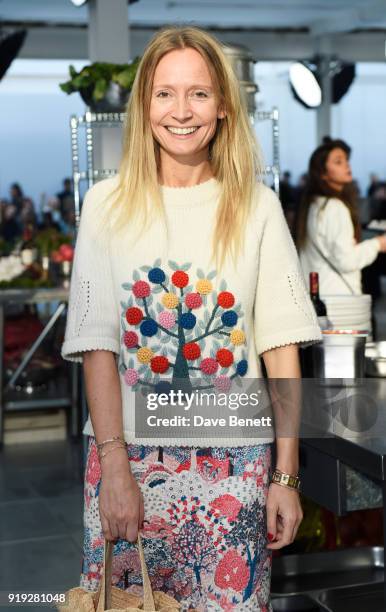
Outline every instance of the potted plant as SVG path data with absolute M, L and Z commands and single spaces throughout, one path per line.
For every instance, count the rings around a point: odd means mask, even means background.
M 79 92 L 86 105 L 90 107 L 93 112 L 118 112 L 123 111 L 127 102 L 134 80 L 139 63 L 140 58 L 136 57 L 131 63 L 123 64 L 117 64 L 101 62 L 96 62 L 88 66 L 83 67 L 79 73 L 75 70 L 74 66 L 70 65 L 69 70 L 71 79 L 59 85 L 65 93 L 70 94 L 74 92 Z

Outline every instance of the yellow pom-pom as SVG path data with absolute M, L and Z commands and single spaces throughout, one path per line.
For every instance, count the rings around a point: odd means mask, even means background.
M 230 336 L 230 340 L 232 344 L 236 345 L 240 345 L 244 343 L 245 341 L 245 334 L 242 330 L 238 329 L 235 329 L 231 331 Z
M 203 295 L 209 294 L 212 290 L 212 282 L 207 279 L 199 279 L 196 284 L 196 288 L 197 292 Z
M 154 355 L 154 354 L 152 350 L 146 347 L 141 347 L 137 352 L 137 360 L 144 364 L 148 364 Z
M 171 292 L 167 292 L 169 293 L 165 293 L 162 297 L 162 302 L 165 307 L 169 309 L 173 309 L 174 308 L 178 305 L 179 301 L 178 296 Z

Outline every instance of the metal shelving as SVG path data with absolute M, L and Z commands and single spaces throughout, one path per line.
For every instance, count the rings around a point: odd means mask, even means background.
M 81 116 L 73 115 L 70 120 L 74 193 L 76 226 L 78 227 L 80 216 L 80 182 L 84 180 L 88 182 L 88 187 L 92 186 L 96 180 L 112 177 L 117 173 L 117 169 L 94 169 L 93 155 L 94 147 L 94 138 L 93 129 L 96 127 L 107 127 L 120 125 L 125 121 L 126 113 L 95 113 L 87 110 L 85 114 Z M 279 136 L 279 110 L 275 107 L 270 111 L 257 111 L 251 119 L 253 121 L 272 121 L 272 127 L 273 159 L 272 165 L 266 166 L 265 173 L 273 175 L 273 184 L 275 192 L 279 195 L 280 167 Z M 79 129 L 84 127 L 86 138 L 86 169 L 81 171 L 79 157 Z

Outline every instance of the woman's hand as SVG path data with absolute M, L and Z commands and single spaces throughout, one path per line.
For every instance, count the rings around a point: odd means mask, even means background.
M 134 477 L 131 472 L 126 449 L 112 452 L 102 459 L 102 479 L 99 497 L 99 511 L 103 533 L 106 540 L 113 541 L 119 538 L 132 542 L 136 542 L 138 531 L 142 528 L 144 516 L 144 506 L 142 493 Z
M 266 545 L 268 549 L 275 550 L 279 549 L 293 542 L 302 519 L 303 515 L 298 492 L 296 491 L 275 483 L 271 483 L 268 493 L 266 506 L 267 514 L 267 521 L 268 539 L 270 543 Z
M 383 235 L 377 236 L 377 238 L 380 244 L 380 252 L 384 253 L 385 251 L 386 253 L 386 234 L 381 234 Z

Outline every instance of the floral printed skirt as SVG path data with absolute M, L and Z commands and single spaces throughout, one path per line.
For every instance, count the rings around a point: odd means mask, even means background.
M 180 601 L 183 612 L 194 609 L 200 612 L 229 610 L 263 612 L 271 612 L 270 595 L 271 553 L 267 548 L 266 503 L 271 465 L 271 444 L 260 445 L 230 448 L 211 448 L 167 447 L 128 445 L 128 456 L 132 471 L 143 493 L 145 515 L 142 536 L 145 557 L 153 589 L 166 592 Z M 101 479 L 101 472 L 94 438 L 90 436 L 85 475 L 85 495 L 84 516 L 85 534 L 83 564 L 80 585 L 87 590 L 96 590 L 100 581 L 103 559 L 103 534 L 99 517 L 98 498 Z M 112 569 L 113 584 L 134 594 L 142 594 L 142 583 L 139 558 L 135 544 L 119 539 L 114 546 Z

